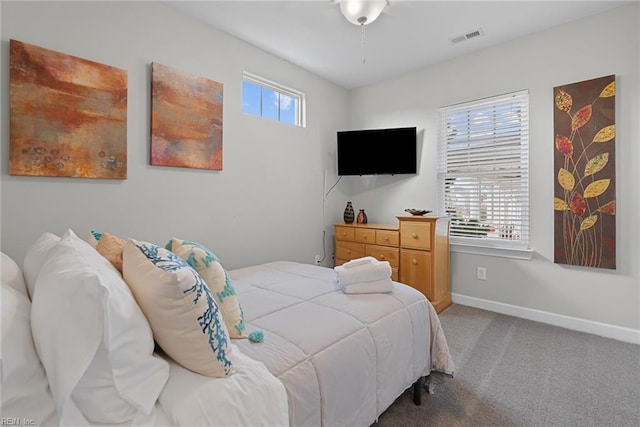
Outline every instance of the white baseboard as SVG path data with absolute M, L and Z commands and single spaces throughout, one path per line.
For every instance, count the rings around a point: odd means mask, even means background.
M 470 306 L 512 316 L 540 322 L 569 329 L 601 336 L 635 344 L 640 344 L 640 330 L 602 323 L 539 310 L 507 304 L 479 298 L 452 293 L 452 301 L 457 304 Z

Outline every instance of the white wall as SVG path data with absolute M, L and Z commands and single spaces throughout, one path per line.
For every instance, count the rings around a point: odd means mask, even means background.
M 639 5 L 635 3 L 459 58 L 388 81 L 353 91 L 350 96 L 350 127 L 356 128 L 415 125 L 422 130 L 420 175 L 407 177 L 350 177 L 347 186 L 355 208 L 366 208 L 370 222 L 394 222 L 394 217 L 408 207 L 433 209 L 437 207 L 436 169 L 437 137 L 436 108 L 523 89 L 530 91 L 530 182 L 532 243 L 535 249 L 534 259 L 530 261 L 453 253 L 451 257 L 451 291 L 468 302 L 477 299 L 497 305 L 505 304 L 553 314 L 632 329 L 640 329 L 639 216 L 640 201 L 639 98 Z M 553 87 L 611 74 L 616 74 L 617 90 L 616 98 L 617 228 L 617 270 L 590 269 L 553 264 L 553 158 L 554 146 L 553 123 Z M 476 266 L 487 266 L 487 281 L 476 281 Z
M 236 39 L 207 27 L 161 3 L 141 2 L 13 2 L 1 1 L 2 67 L 1 243 L 3 251 L 21 262 L 29 245 L 45 230 L 60 234 L 70 227 L 83 238 L 92 228 L 162 244 L 173 236 L 199 241 L 213 249 L 229 269 L 272 260 L 285 259 L 311 263 L 322 248 L 323 215 L 322 206 L 324 171 L 335 167 L 329 153 L 335 145 L 335 130 L 346 126 L 347 92 L 308 72 Z M 8 76 L 9 38 L 128 70 L 128 179 L 124 181 L 8 176 L 9 121 Z M 150 65 L 152 61 L 224 83 L 223 141 L 224 169 L 220 172 L 149 166 L 150 92 Z M 244 69 L 307 93 L 307 128 L 296 128 L 241 113 L 241 73 Z

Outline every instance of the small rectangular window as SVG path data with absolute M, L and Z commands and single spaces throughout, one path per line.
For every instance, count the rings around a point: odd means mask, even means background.
M 305 96 L 303 93 L 250 73 L 243 71 L 242 104 L 242 108 L 244 113 L 255 115 L 299 127 L 304 127 L 304 110 Z

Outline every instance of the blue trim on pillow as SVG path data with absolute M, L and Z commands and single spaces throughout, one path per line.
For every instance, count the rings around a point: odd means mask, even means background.
M 205 247 L 201 244 L 196 242 L 185 240 L 182 245 L 186 245 L 196 247 L 202 250 L 206 255 L 201 261 L 208 267 L 212 262 L 219 262 L 221 263 L 219 259 L 212 251 Z M 195 268 L 195 264 L 191 266 Z
M 241 337 L 246 329 L 246 325 L 244 321 L 245 316 L 241 305 L 239 303 L 238 306 L 240 310 L 240 320 L 236 325 L 235 323 L 234 327 L 237 332 Z

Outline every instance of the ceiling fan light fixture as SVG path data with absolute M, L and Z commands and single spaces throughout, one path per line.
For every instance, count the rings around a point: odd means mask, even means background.
M 388 3 L 388 0 L 341 0 L 340 5 L 340 9 L 345 18 L 354 25 L 358 25 L 360 26 L 367 25 L 376 20 L 380 15 Z

